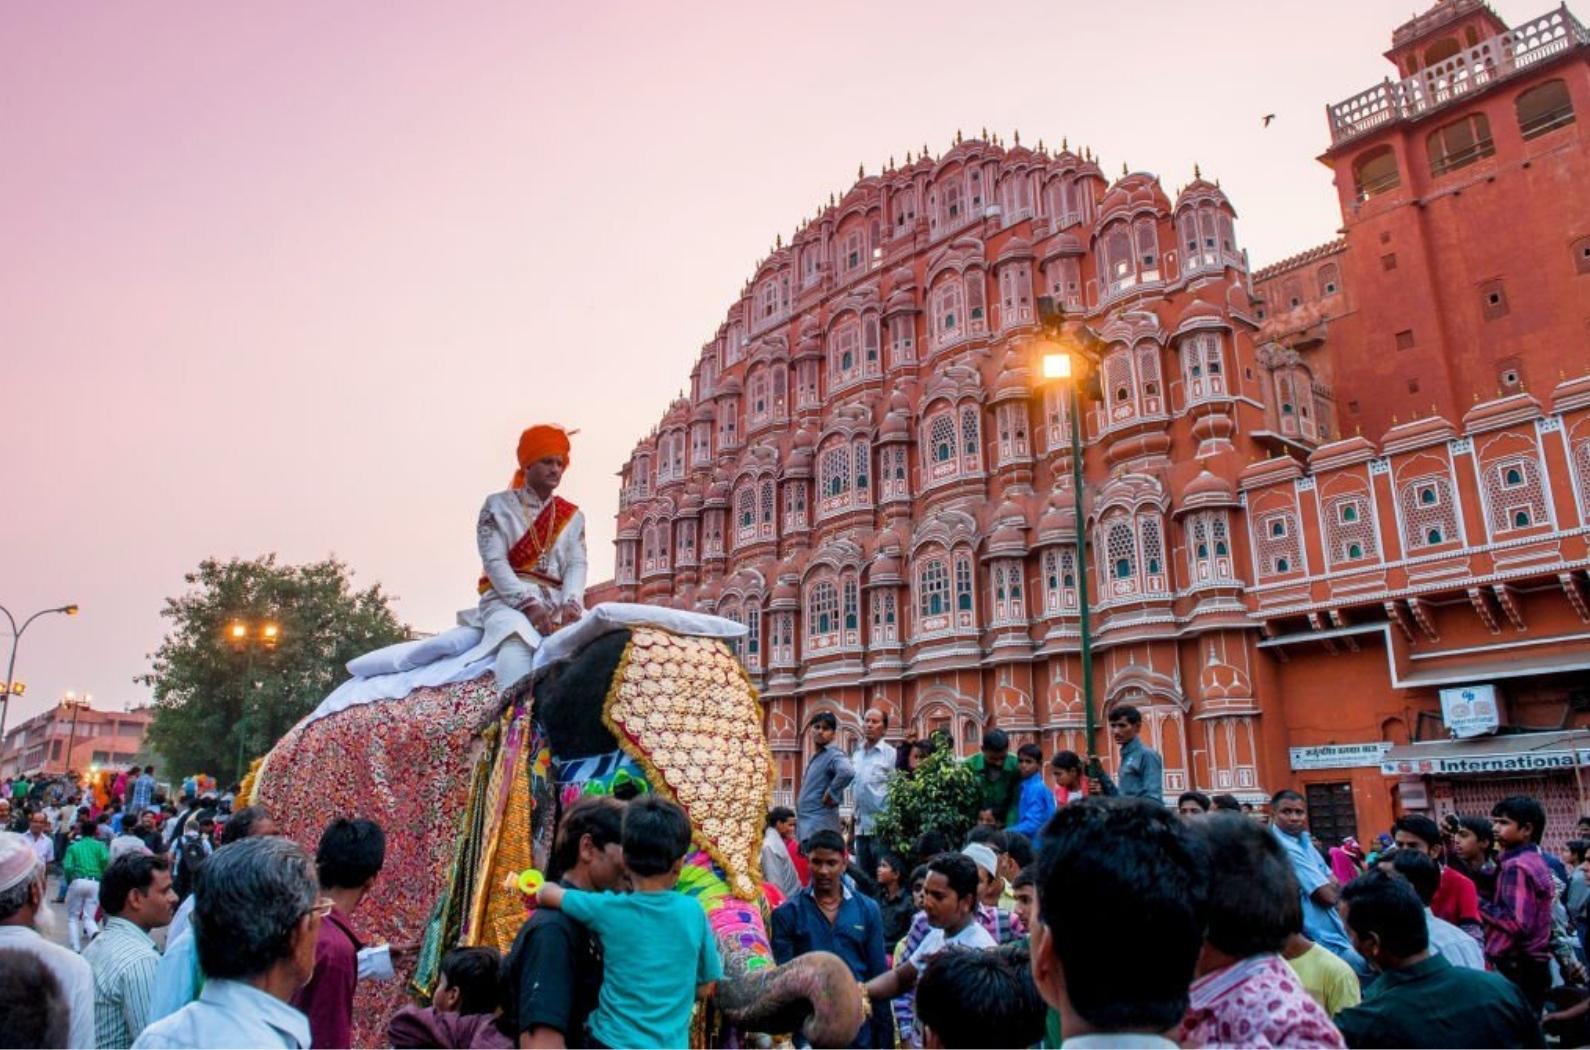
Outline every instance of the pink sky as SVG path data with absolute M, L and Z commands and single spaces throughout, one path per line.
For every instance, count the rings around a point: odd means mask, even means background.
M 10 725 L 74 688 L 111 707 L 147 699 L 132 681 L 165 631 L 158 609 L 200 558 L 278 554 L 291 562 L 336 555 L 398 597 L 397 614 L 420 629 L 443 629 L 474 594 L 473 521 L 482 496 L 507 482 L 518 429 L 541 418 L 581 427 L 564 493 L 587 509 L 594 580 L 611 575 L 615 473 L 635 440 L 661 413 L 758 258 L 856 174 L 926 144 L 941 154 L 959 129 L 1092 146 L 1112 176 L 1124 160 L 1179 187 L 1198 161 L 1232 196 L 1255 267 L 1331 238 L 1339 221 L 1328 172 L 1313 159 L 1328 142 L 1323 109 L 1392 72 L 1380 55 L 1409 6 L 1364 0 L 1318 5 L 1262 0 L 856 4 L 278 3 L 265 4 L 13 4 L 0 7 L 0 221 L 0 601 L 17 614 L 76 600 L 81 617 L 40 619 L 24 639 L 17 673 L 30 686 Z M 1503 0 L 1494 6 L 1512 24 L 1550 5 Z

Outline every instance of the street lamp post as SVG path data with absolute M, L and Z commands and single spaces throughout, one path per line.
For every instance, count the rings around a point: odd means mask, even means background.
M 245 654 L 245 676 L 241 691 L 239 717 L 237 726 L 238 738 L 238 756 L 234 781 L 240 782 L 245 772 L 245 747 L 247 735 L 249 689 L 253 687 L 254 654 L 257 648 L 274 649 L 281 639 L 281 626 L 275 622 L 268 620 L 258 623 L 257 630 L 251 630 L 251 625 L 246 621 L 237 618 L 228 625 L 225 636 L 234 649 Z
M 1083 325 L 1079 336 L 1068 336 L 1064 330 L 1064 312 L 1047 296 L 1038 300 L 1040 319 L 1046 337 L 1042 355 L 1042 375 L 1045 380 L 1066 382 L 1069 401 L 1069 427 L 1076 554 L 1076 572 L 1079 609 L 1079 658 L 1082 681 L 1088 774 L 1093 777 L 1100 768 L 1096 744 L 1097 725 L 1092 660 L 1092 646 L 1086 548 L 1084 493 L 1084 475 L 1080 387 L 1087 364 L 1097 365 L 1097 356 L 1093 349 L 1099 338 Z
M 90 694 L 78 699 L 75 693 L 68 691 L 63 704 L 72 708 L 73 713 L 69 734 L 68 745 L 65 753 L 63 766 L 69 779 L 72 763 L 72 754 L 75 743 L 75 732 L 79 711 L 88 708 L 91 702 Z
M 48 613 L 59 613 L 69 616 L 77 616 L 79 609 L 74 602 L 59 607 L 49 608 L 37 611 L 28 617 L 19 628 L 14 617 L 4 606 L 0 604 L 0 613 L 4 613 L 11 626 L 13 638 L 6 676 L 3 683 L 4 691 L 0 696 L 0 749 L 3 749 L 6 721 L 12 696 L 21 694 L 22 690 L 14 680 L 14 673 L 20 637 L 27 628 L 37 618 Z

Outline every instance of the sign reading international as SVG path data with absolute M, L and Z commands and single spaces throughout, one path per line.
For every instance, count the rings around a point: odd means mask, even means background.
M 1384 756 L 1392 746 L 1388 741 L 1302 747 L 1290 748 L 1290 766 L 1293 771 L 1308 770 L 1373 767 L 1381 764 Z
M 1380 763 L 1384 775 L 1448 775 L 1490 773 L 1532 773 L 1574 769 L 1590 760 L 1590 751 L 1564 749 L 1546 751 L 1499 753 L 1402 759 Z
M 1480 684 L 1439 690 L 1444 724 L 1452 736 L 1461 739 L 1493 733 L 1499 728 L 1499 709 L 1494 685 Z

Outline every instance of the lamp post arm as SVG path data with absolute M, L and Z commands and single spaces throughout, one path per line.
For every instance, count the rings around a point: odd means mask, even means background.
M 3 753 L 3 745 L 5 734 L 5 724 L 8 716 L 14 682 L 14 670 L 20 637 L 34 620 L 47 613 L 58 612 L 66 612 L 68 607 L 42 609 L 29 616 L 18 629 L 14 616 L 1 604 L 0 612 L 3 612 L 10 624 L 13 637 L 6 676 L 3 683 L 4 691 L 0 696 L 0 753 Z
M 1091 644 L 1090 604 L 1088 589 L 1083 487 L 1084 479 L 1079 382 L 1075 377 L 1069 384 L 1070 397 L 1072 470 L 1077 557 L 1076 564 L 1079 603 L 1080 673 L 1082 677 L 1087 757 L 1090 770 L 1096 765 L 1096 721 Z

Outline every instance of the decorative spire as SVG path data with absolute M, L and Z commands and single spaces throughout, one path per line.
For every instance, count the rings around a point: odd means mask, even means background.
M 865 177 L 864 163 L 858 163 L 858 173 L 857 177 L 858 181 L 863 180 Z
M 1046 149 L 1044 141 L 1041 137 L 1037 147 L 1037 152 L 1042 155 L 1046 155 Z
M 961 145 L 963 142 L 963 138 L 961 130 L 958 127 L 956 134 L 955 141 L 955 145 Z
M 1063 136 L 1062 141 L 1062 152 L 1067 152 L 1069 148 L 1068 145 L 1068 138 L 1065 136 Z
M 836 201 L 835 195 L 831 191 L 829 199 L 829 206 L 832 207 L 835 205 Z
M 1127 163 L 1123 160 L 1121 175 L 1124 179 L 1128 174 L 1128 167 Z
M 989 134 L 986 126 L 983 126 L 981 130 L 980 136 L 981 140 L 985 141 L 989 141 Z
M 781 250 L 783 246 L 782 241 L 782 233 L 776 234 L 775 247 L 775 251 Z
M 1195 161 L 1194 170 L 1195 179 L 1201 179 L 1201 169 L 1199 164 Z
M 888 162 L 888 170 L 892 172 L 896 167 L 894 156 L 890 155 Z
M 907 166 L 908 166 L 914 163 L 913 161 L 912 152 L 908 149 L 905 155 L 905 162 Z
M 1014 129 L 1013 134 L 1013 139 L 1014 145 L 1019 147 L 1021 143 L 1019 129 Z

